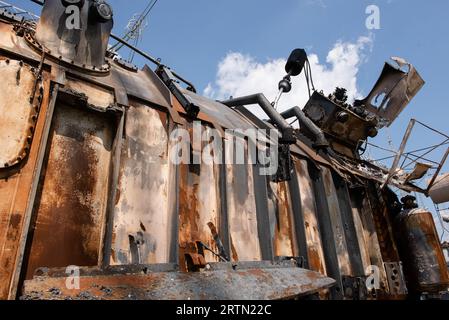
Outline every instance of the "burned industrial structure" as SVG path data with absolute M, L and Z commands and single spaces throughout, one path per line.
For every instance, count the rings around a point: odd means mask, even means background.
M 297 106 L 280 113 L 275 109 L 280 97 L 291 90 L 291 77 L 304 73 L 312 78 L 305 50 L 295 49 L 288 60 L 285 78 L 279 83 L 279 95 L 273 104 L 261 93 L 217 102 L 198 95 L 193 85 L 168 67 L 111 33 L 113 22 L 113 10 L 104 0 L 46 0 L 39 20 L 27 20 L 5 8 L 0 10 L 0 74 L 3 80 L 0 89 L 0 299 L 371 299 L 440 298 L 447 295 L 449 284 L 448 269 L 431 213 L 418 207 L 411 195 L 400 200 L 390 187 L 435 196 L 441 202 L 449 201 L 448 184 L 436 176 L 426 190 L 413 184 L 414 177 L 398 175 L 361 158 L 360 151 L 367 139 L 391 124 L 425 83 L 414 67 L 403 59 L 394 58 L 394 64 L 386 63 L 378 81 L 367 97 L 349 104 L 344 88 L 337 88 L 331 96 L 314 89 L 306 106 Z M 279 156 L 276 172 L 269 176 L 260 174 L 261 163 L 230 164 L 226 163 L 174 164 L 169 160 L 176 147 L 170 133 L 180 127 L 193 134 L 194 121 L 199 121 L 206 136 L 213 129 L 222 134 L 226 129 L 264 129 L 278 132 L 278 145 L 267 137 L 264 146 L 275 147 Z M 119 41 L 156 66 L 139 68 L 119 57 L 108 45 L 110 41 Z M 81 13 L 80 29 L 66 29 L 66 7 L 77 5 Z M 79 288 L 67 284 L 69 266 L 79 274 Z M 250 110 L 257 103 L 267 115 L 267 120 L 258 119 Z M 203 146 L 191 149 L 192 154 L 202 151 Z M 295 128 L 287 120 L 298 120 Z M 251 141 L 243 137 L 247 149 Z

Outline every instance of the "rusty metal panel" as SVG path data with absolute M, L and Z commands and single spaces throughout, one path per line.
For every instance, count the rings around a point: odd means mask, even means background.
M 309 266 L 311 269 L 326 275 L 326 267 L 325 263 L 321 237 L 318 224 L 318 220 L 316 216 L 318 212 L 316 208 L 312 182 L 308 172 L 308 164 L 306 160 L 296 160 L 295 164 L 297 176 L 300 188 L 300 195 L 303 212 L 307 244 L 307 251 Z
M 28 300 L 38 299 L 61 300 L 67 299 L 74 300 L 168 300 L 261 300 L 290 299 L 312 294 L 332 286 L 336 281 L 313 271 L 300 268 L 274 265 L 262 265 L 258 267 L 233 269 L 230 264 L 226 266 L 216 266 L 211 263 L 211 270 L 200 272 L 141 272 L 140 274 L 121 272 L 121 274 L 99 274 L 80 276 L 80 289 L 66 289 L 66 277 L 36 277 L 32 280 L 26 281 L 21 299 Z
M 268 192 L 270 200 L 274 209 L 275 217 L 275 221 L 273 238 L 274 242 L 274 256 L 298 257 L 299 253 L 296 236 L 296 231 L 294 227 L 294 219 L 288 186 L 288 182 L 280 182 L 278 183 L 270 181 L 268 185 Z
M 258 233 L 255 193 L 253 174 L 253 167 L 250 163 L 242 164 L 226 165 L 227 177 L 227 192 L 229 228 L 231 241 L 231 257 L 233 261 L 250 261 L 261 260 L 261 251 Z
M 33 128 L 34 135 L 27 158 L 21 165 L 19 171 L 12 168 L 0 169 L 0 276 L 0 299 L 14 299 L 18 280 L 18 269 L 21 263 L 20 248 L 24 246 L 23 240 L 27 233 L 24 229 L 27 224 L 26 214 L 34 178 L 34 174 L 46 116 L 47 109 L 49 102 L 49 88 L 48 73 L 42 73 L 43 85 L 42 100 L 39 115 Z M 9 102 L 7 112 L 23 106 L 15 105 Z M 4 82 L 9 79 L 3 78 Z M 17 79 L 15 74 L 14 80 Z
M 173 234 L 171 228 L 172 222 L 169 199 L 170 166 L 168 160 L 168 121 L 166 113 L 138 103 L 133 103 L 126 113 L 125 132 L 125 138 L 122 143 L 122 149 L 118 188 L 115 201 L 115 210 L 113 220 L 111 264 L 150 263 L 163 263 L 169 261 Z
M 214 237 L 218 232 L 219 227 L 221 224 L 221 215 L 226 213 L 221 213 L 220 184 L 220 168 L 218 164 L 203 161 L 201 164 L 180 164 L 179 209 L 179 240 L 180 254 L 179 256 L 181 269 L 185 267 L 185 254 L 197 252 L 196 244 L 198 240 L 209 247 L 216 253 L 220 252 Z M 218 257 L 208 250 L 204 250 L 205 262 L 212 262 L 219 261 Z M 210 141 L 210 137 L 214 137 L 210 128 L 206 126 L 202 126 L 203 134 L 203 140 Z M 206 148 L 208 143 L 204 141 L 202 152 L 209 152 Z M 210 156 L 214 156 L 214 148 L 209 148 Z
M 236 112 L 227 106 L 221 103 L 206 98 L 187 90 L 182 89 L 182 92 L 188 99 L 191 102 L 195 104 L 200 107 L 200 111 L 206 115 L 215 122 L 225 128 L 242 130 L 246 129 L 253 128 L 253 126 L 241 116 Z
M 351 203 L 352 215 L 358 243 L 360 250 L 363 269 L 366 272 L 368 268 L 371 264 L 370 259 L 368 247 L 364 233 L 364 227 L 362 222 L 361 213 L 359 206 L 356 202 L 354 195 L 351 199 Z
M 360 101 L 367 109 L 383 119 L 385 125 L 390 126 L 392 123 L 423 86 L 425 82 L 414 67 L 402 58 L 395 57 L 391 59 L 400 67 L 397 68 L 388 63 L 385 64 L 381 74 L 375 85 L 367 97 Z M 407 65 L 409 71 L 405 72 L 399 68 Z
M 362 262 L 361 251 L 354 222 L 352 209 L 347 182 L 344 180 L 333 171 L 332 175 L 340 207 L 341 218 L 350 262 L 351 264 L 352 272 L 354 276 L 363 276 L 365 273 L 365 269 Z
M 100 109 L 105 109 L 111 106 L 115 103 L 115 97 L 111 91 L 101 87 L 92 83 L 88 83 L 81 80 L 72 78 L 68 78 L 65 84 L 65 89 L 71 90 L 75 93 L 80 93 L 84 94 L 87 100 L 87 103 L 92 105 Z
M 374 225 L 375 225 L 380 248 L 382 253 L 382 257 L 385 262 L 392 262 L 399 261 L 399 256 L 393 232 L 393 222 L 390 215 L 394 215 L 391 208 L 396 200 L 398 202 L 396 195 L 394 195 L 395 200 L 390 197 L 390 190 L 386 189 L 382 190 L 379 185 L 372 182 L 368 182 L 368 189 L 367 196 L 371 204 L 371 208 L 373 216 Z
M 333 181 L 331 172 L 328 168 L 322 167 L 323 180 L 329 209 L 329 216 L 333 230 L 334 239 L 336 247 L 337 252 L 340 271 L 342 275 L 352 275 L 352 271 L 348 250 L 346 243 L 340 209 L 338 199 L 337 193 Z
M 369 256 L 370 260 L 370 265 L 373 265 L 379 268 L 380 272 L 380 286 L 382 291 L 387 291 L 387 282 L 386 275 L 384 269 L 384 263 L 374 222 L 372 209 L 371 204 L 366 194 L 367 190 L 362 188 L 358 194 L 354 196 L 359 198 L 355 200 L 359 203 L 361 221 L 363 225 L 363 230 L 365 242 Z
M 13 29 L 13 25 L 11 24 L 4 23 L 0 20 L 0 48 L 7 51 L 9 53 L 20 54 L 27 57 L 34 58 L 35 60 L 39 60 L 39 54 L 26 45 L 24 38 L 17 36 Z
M 11 167 L 21 162 L 27 155 L 33 135 L 33 130 L 34 124 L 37 119 L 39 108 L 34 106 L 30 99 L 35 89 L 35 70 L 29 65 L 25 64 L 21 61 L 6 59 L 0 60 L 0 73 L 2 76 L 2 85 L 0 91 L 0 113 L 2 116 L 0 119 L 0 146 L 2 151 L 0 154 L 0 169 Z
M 63 101 L 59 101 L 56 108 L 47 149 L 45 168 L 41 175 L 39 189 L 34 209 L 34 221 L 32 227 L 27 268 L 27 278 L 31 278 L 35 269 L 42 267 L 61 267 L 70 265 L 93 266 L 98 264 L 105 218 L 111 162 L 111 151 L 115 133 L 114 119 L 107 114 L 74 107 L 66 105 Z
M 168 108 L 170 108 L 170 97 L 164 84 L 157 77 L 151 69 L 146 66 L 143 70 L 139 70 L 136 72 L 131 72 L 118 66 L 114 65 L 113 72 L 115 77 L 119 80 L 129 96 L 145 100 L 152 103 Z
M 415 292 L 432 292 L 447 291 L 449 287 L 449 272 L 441 246 L 439 237 L 432 214 L 425 209 L 405 209 L 396 217 L 395 222 L 397 237 L 401 250 L 401 257 L 404 262 L 404 271 L 407 278 L 409 289 Z

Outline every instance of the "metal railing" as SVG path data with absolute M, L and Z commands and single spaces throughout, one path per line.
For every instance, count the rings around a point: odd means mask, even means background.
M 5 12 L 9 12 L 11 14 L 16 16 L 17 17 L 22 17 L 26 21 L 37 21 L 39 18 L 39 16 L 29 11 L 20 8 L 3 1 L 0 1 L 0 14 Z

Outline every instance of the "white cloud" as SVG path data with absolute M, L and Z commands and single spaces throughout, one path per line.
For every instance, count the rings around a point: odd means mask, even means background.
M 237 52 L 232 52 L 227 54 L 223 60 L 219 62 L 215 83 L 209 83 L 204 90 L 204 95 L 217 100 L 224 99 L 262 92 L 271 101 L 275 100 L 279 80 L 285 75 L 285 68 L 286 59 L 282 58 L 269 60 L 264 63 L 257 61 L 254 57 Z M 365 51 L 371 50 L 373 41 L 372 36 L 359 37 L 355 43 L 338 41 L 328 53 L 325 63 L 320 63 L 319 58 L 316 54 L 309 54 L 308 58 L 310 62 L 315 88 L 327 94 L 332 93 L 336 87 L 345 87 L 348 91 L 349 100 L 361 97 L 361 94 L 357 87 L 357 76 L 360 66 L 366 59 Z M 279 110 L 282 111 L 294 106 L 303 107 L 308 99 L 307 88 L 303 73 L 299 76 L 292 78 L 293 90 L 283 96 L 279 104 Z M 261 110 L 255 110 L 256 115 L 266 118 Z

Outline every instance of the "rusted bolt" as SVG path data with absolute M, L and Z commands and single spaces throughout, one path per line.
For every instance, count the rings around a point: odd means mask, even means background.
M 31 133 L 34 133 L 34 129 L 36 129 L 32 126 L 31 125 L 30 129 L 29 129 Z
M 9 61 L 11 60 L 7 59 L 5 60 L 6 64 L 9 64 L 11 62 Z
M 9 163 L 5 163 L 4 166 L 5 167 L 9 167 Z

